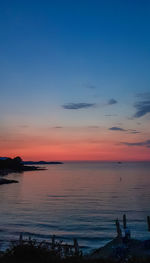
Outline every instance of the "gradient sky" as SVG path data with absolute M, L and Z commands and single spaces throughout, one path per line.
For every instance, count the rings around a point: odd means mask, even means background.
M 0 114 L 0 155 L 13 157 L 19 155 L 25 160 L 150 160 L 150 44 L 150 0 L 144 0 L 104 0 L 52 0 L 0 0 Z

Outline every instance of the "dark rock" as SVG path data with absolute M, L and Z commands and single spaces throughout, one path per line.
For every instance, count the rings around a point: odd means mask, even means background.
M 0 185 L 6 184 L 17 183 L 19 182 L 16 180 L 10 180 L 8 179 L 0 178 Z

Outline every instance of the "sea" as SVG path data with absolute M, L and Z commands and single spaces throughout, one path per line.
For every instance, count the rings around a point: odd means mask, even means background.
M 62 239 L 64 243 L 72 244 L 74 238 L 77 238 L 79 244 L 84 250 L 88 252 L 103 246 L 116 236 L 115 220 L 118 218 L 123 231 L 122 220 L 123 214 L 126 214 L 127 220 L 127 224 L 133 238 L 142 239 L 150 239 L 150 233 L 147 226 L 147 216 L 150 215 L 150 162 L 125 162 L 121 163 L 113 162 L 65 162 L 64 164 L 54 165 L 43 165 L 47 170 L 35 171 L 31 171 L 20 173 L 13 173 L 5 178 L 19 180 L 18 184 L 0 185 L 0 250 L 8 247 L 9 242 L 18 239 L 21 232 L 25 239 L 29 237 L 41 241 L 43 240 L 50 241 L 53 234 L 59 242 Z

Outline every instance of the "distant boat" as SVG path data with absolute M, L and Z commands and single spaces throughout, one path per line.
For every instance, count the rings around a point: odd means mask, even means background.
M 118 164 L 122 164 L 123 163 L 119 161 Z

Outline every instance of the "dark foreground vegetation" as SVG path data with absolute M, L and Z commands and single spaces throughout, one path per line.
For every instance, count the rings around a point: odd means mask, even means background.
M 92 259 L 90 255 L 84 256 L 80 250 L 76 247 L 72 246 L 72 249 L 68 244 L 62 245 L 61 242 L 57 242 L 56 241 L 54 246 L 49 244 L 45 242 L 38 243 L 37 241 L 33 240 L 29 240 L 23 242 L 13 243 L 11 244 L 9 249 L 8 249 L 4 252 L 0 252 L 0 263 L 126 263 L 149 263 L 150 261 L 150 257 L 136 258 L 135 257 L 123 258 L 115 257 L 117 258 L 105 258 L 105 259 L 100 257 L 96 259 Z

